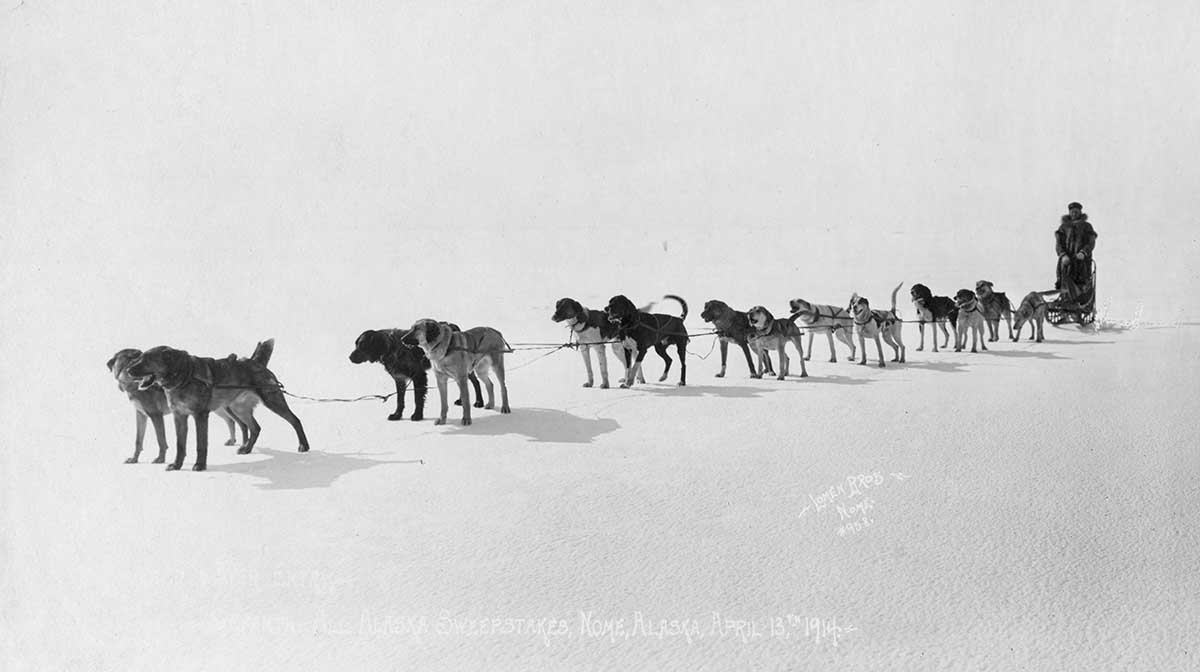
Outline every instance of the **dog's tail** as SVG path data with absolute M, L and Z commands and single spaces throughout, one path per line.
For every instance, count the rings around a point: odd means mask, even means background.
M 668 294 L 663 297 L 664 300 L 670 299 L 679 303 L 682 308 L 682 314 L 680 317 L 681 320 L 685 320 L 689 312 L 687 303 L 684 299 L 676 295 Z
M 896 311 L 897 309 L 896 297 L 898 292 L 903 285 L 903 281 L 895 287 L 892 293 L 891 298 L 892 304 L 891 313 L 899 315 Z
M 272 338 L 258 343 L 250 359 L 265 367 L 267 366 L 273 353 L 274 343 L 274 339 Z

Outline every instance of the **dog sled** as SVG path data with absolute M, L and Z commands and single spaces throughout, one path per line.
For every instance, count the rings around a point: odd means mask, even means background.
M 1097 268 L 1095 261 L 1091 259 L 1090 274 L 1086 283 L 1079 287 L 1079 291 L 1073 296 L 1062 296 L 1049 303 L 1047 309 L 1047 319 L 1053 324 L 1063 324 L 1073 322 L 1082 325 L 1092 324 L 1096 317 L 1096 290 Z

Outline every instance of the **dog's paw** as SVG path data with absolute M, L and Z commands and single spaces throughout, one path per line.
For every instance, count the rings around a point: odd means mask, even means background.
M 175 471 L 180 470 L 181 466 L 182 465 L 178 464 L 172 463 L 173 464 L 169 464 L 166 468 L 167 471 Z
M 238 445 L 238 442 L 234 439 L 231 438 L 224 443 L 225 446 L 231 446 Z
M 493 410 L 494 408 L 494 403 L 488 403 L 483 407 L 487 410 Z
M 410 419 L 412 421 L 419 421 L 423 420 L 423 414 L 419 411 L 413 414 Z
M 152 460 L 152 464 L 161 464 L 165 463 L 165 458 L 162 456 L 160 456 Z
M 782 381 L 786 379 L 786 376 L 783 374 L 781 374 L 776 376 L 776 379 Z
M 603 382 L 600 386 L 601 389 L 609 389 L 610 387 L 609 383 L 607 382 Z
M 442 425 L 446 424 L 446 418 L 442 417 L 435 420 L 434 424 L 437 425 Z
M 135 464 L 139 461 L 137 457 L 129 457 L 123 462 L 126 464 Z
M 714 375 L 716 376 L 714 377 L 721 378 L 725 377 L 725 372 L 721 371 Z
M 298 446 L 298 452 L 303 453 L 304 453 L 308 452 L 310 448 L 307 444 L 302 444 Z
M 801 378 L 807 378 L 809 375 L 806 371 L 804 373 L 803 371 L 800 375 Z
M 484 407 L 484 403 L 481 399 L 477 399 L 473 405 L 473 407 L 478 408 L 482 408 Z
M 403 419 L 403 411 L 399 411 L 389 415 L 387 418 L 390 421 L 397 421 Z
M 667 379 L 667 375 L 665 373 L 658 378 L 658 382 L 663 382 Z
M 509 406 L 505 405 L 500 408 L 500 413 L 503 414 L 510 414 L 511 410 Z
M 462 400 L 460 399 L 456 400 L 455 399 L 454 405 L 457 406 L 461 406 L 462 404 Z
M 882 362 L 881 361 L 878 365 L 879 368 L 886 368 L 886 363 Z
M 192 470 L 197 472 L 202 471 L 206 471 L 206 466 L 207 465 L 198 463 L 193 466 Z
M 628 389 L 630 386 L 630 384 L 626 382 L 623 382 L 618 386 L 622 389 Z
M 582 387 L 586 388 L 590 388 L 594 386 L 592 381 L 588 381 L 583 384 Z
M 806 361 L 811 361 L 811 355 L 807 355 L 809 356 L 805 356 L 804 359 Z
M 682 381 L 681 381 L 676 385 L 679 387 L 684 387 L 686 386 L 686 382 Z
M 251 453 L 251 448 L 249 447 L 243 446 L 245 447 L 242 447 L 237 450 L 237 454 L 242 455 Z
M 463 418 L 461 421 L 461 425 L 464 426 L 470 426 L 472 423 L 472 419 L 468 418 Z

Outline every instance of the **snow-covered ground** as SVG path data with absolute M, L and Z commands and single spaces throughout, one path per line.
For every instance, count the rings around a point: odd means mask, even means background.
M 714 379 L 717 355 L 691 360 L 689 387 L 653 383 L 630 390 L 582 389 L 583 367 L 573 352 L 513 354 L 510 417 L 480 410 L 472 427 L 386 421 L 388 405 L 294 402 L 314 449 L 301 456 L 287 424 L 265 412 L 262 446 L 250 457 L 214 446 L 207 473 L 165 473 L 161 465 L 121 463 L 132 444 L 132 412 L 103 372 L 101 353 L 59 389 L 60 403 L 41 410 L 56 426 L 16 425 L 5 458 L 7 669 L 627 669 L 1146 669 L 1187 669 L 1195 660 L 1200 535 L 1190 523 L 1200 499 L 1200 461 L 1196 460 L 1200 331 L 1185 327 L 1090 331 L 1050 328 L 1045 344 L 997 342 L 987 354 L 910 352 L 908 364 L 879 368 L 829 362 L 819 341 L 810 379 L 752 380 L 735 359 L 726 379 Z M 273 368 L 300 394 L 321 390 L 317 378 L 300 385 L 287 341 L 281 338 Z M 371 364 L 360 391 L 388 391 L 383 370 Z M 550 304 L 523 316 L 526 324 L 549 314 Z M 699 338 L 691 351 L 705 355 L 711 338 Z
M 245 2 L 137 5 L 14 0 L 0 12 L 0 628 L 0 669 L 733 670 L 1200 670 L 1200 539 L 1192 522 L 1200 511 L 1198 191 L 1199 6 L 1182 2 L 1148 11 L 1128 2 L 1012 3 L 965 10 L 957 3 L 368 3 Z M 258 340 L 276 338 L 271 368 L 294 394 L 345 398 L 393 389 L 380 367 L 347 361 L 358 333 L 428 317 L 498 328 L 512 342 L 561 342 L 567 333 L 549 317 L 563 295 L 597 308 L 620 292 L 640 305 L 672 292 L 688 299 L 693 333 L 706 298 L 782 312 L 794 296 L 841 305 L 856 291 L 880 308 L 900 281 L 899 310 L 912 319 L 908 288 L 919 281 L 944 296 L 986 278 L 1015 300 L 1054 284 L 1053 232 L 1068 202 L 1078 200 L 1095 222 L 1103 329 L 1049 328 L 1045 344 L 997 342 L 988 353 L 916 352 L 916 327 L 907 324 L 908 363 L 880 368 L 830 363 L 820 340 L 806 380 L 750 380 L 736 351 L 722 380 L 710 337 L 692 342 L 688 388 L 652 383 L 629 390 L 585 389 L 578 353 L 523 350 L 510 356 L 511 416 L 479 411 L 472 427 L 385 421 L 391 404 L 292 402 L 313 446 L 299 455 L 291 428 L 262 408 L 263 439 L 249 457 L 214 442 L 205 474 L 122 463 L 133 447 L 134 416 L 103 364 L 117 349 L 168 344 L 202 355 L 248 354 Z M 645 369 L 653 382 L 662 366 L 651 353 Z

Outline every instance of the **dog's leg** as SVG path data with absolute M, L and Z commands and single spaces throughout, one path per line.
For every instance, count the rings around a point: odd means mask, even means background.
M 482 398 L 482 394 L 479 381 L 474 372 L 471 372 L 468 377 L 472 384 L 475 397 L 474 407 L 478 408 L 482 408 L 484 404 Z M 460 399 L 460 403 L 468 403 L 470 399 L 465 397 Z
M 949 342 L 949 331 L 944 322 L 939 321 L 935 321 L 932 329 L 931 327 L 931 333 L 933 345 L 932 349 L 935 353 L 939 352 L 938 341 L 938 332 L 940 328 L 941 333 L 944 338 L 943 344 L 943 348 L 947 347 Z
M 440 411 L 439 418 L 435 420 L 435 425 L 443 425 L 447 422 L 448 406 L 448 375 L 438 370 L 435 375 L 440 398 Z
M 835 345 L 834 330 L 829 328 L 826 332 L 827 338 L 831 355 L 829 362 L 832 363 L 836 363 L 837 361 Z M 810 340 L 810 349 L 809 353 L 811 356 L 811 337 Z M 850 347 L 853 353 L 853 345 Z M 852 360 L 853 362 L 853 354 L 852 355 Z
M 862 358 L 858 361 L 859 365 L 866 365 L 867 361 L 866 354 L 866 340 L 865 335 L 861 330 L 858 332 L 859 350 Z
M 988 349 L 986 343 L 988 341 L 986 341 L 981 338 L 980 346 L 983 351 L 987 351 Z M 998 340 L 998 322 L 997 320 L 996 340 Z
M 584 362 L 587 375 L 587 379 L 583 386 L 583 387 L 588 388 L 592 387 L 594 383 L 594 379 L 593 370 L 591 362 L 590 350 L 590 346 L 579 346 L 579 350 Z
M 631 364 L 630 376 L 631 380 L 621 387 L 630 388 L 633 386 L 632 379 L 636 377 L 640 382 L 645 383 L 644 378 L 641 373 L 642 362 L 648 350 L 639 344 L 637 351 L 637 355 Z
M 390 421 L 397 421 L 403 419 L 405 394 L 407 390 L 408 380 L 407 376 L 401 375 L 393 375 L 396 398 L 396 410 L 386 418 Z
M 686 386 L 686 342 L 679 342 L 677 345 L 677 353 L 680 359 L 680 380 L 677 386 Z
M 132 456 L 125 460 L 125 464 L 132 464 L 137 463 L 142 451 L 143 444 L 146 427 L 147 416 L 135 409 L 136 434 L 135 437 L 135 450 Z
M 906 363 L 906 348 L 903 340 L 902 331 L 903 323 L 897 318 L 894 328 L 895 332 L 894 337 L 895 342 L 898 344 L 900 352 L 899 357 L 899 363 Z
M 149 418 L 154 428 L 156 438 L 159 449 L 158 456 L 151 462 L 155 464 L 161 464 L 165 462 L 165 458 L 168 447 L 165 426 L 164 415 L 156 413 L 149 416 Z
M 777 356 L 779 364 L 776 380 L 785 380 L 789 370 L 789 359 L 786 353 L 785 342 L 781 336 L 778 340 Z
M 720 354 L 720 371 L 714 376 L 720 378 L 725 377 L 726 370 L 728 346 L 728 340 L 724 337 L 718 337 Z
M 463 377 L 457 379 L 460 398 L 462 401 L 462 413 L 461 426 L 468 426 L 472 424 L 471 411 L 471 405 L 469 402 L 469 394 L 467 382 L 467 378 Z M 477 398 L 481 396 L 477 392 Z M 490 391 L 490 380 L 489 383 L 489 393 Z
M 238 450 L 238 454 L 247 454 L 251 453 L 261 433 L 261 427 L 254 417 L 252 411 L 247 413 L 245 420 L 249 428 L 249 433 L 245 444 Z
M 884 357 L 882 348 L 882 344 L 879 332 L 876 332 L 874 338 L 875 343 L 877 347 L 879 362 L 878 366 L 881 368 L 885 367 Z M 864 355 L 864 361 L 865 359 L 865 353 Z
M 1036 323 L 1036 342 L 1040 343 L 1043 342 L 1044 334 L 1043 328 L 1044 320 L 1044 316 L 1038 315 L 1040 316 L 1035 317 Z M 1033 331 L 1032 325 L 1030 330 Z
M 476 366 L 475 372 L 478 378 L 482 379 L 487 393 L 487 401 L 484 408 L 489 410 L 494 409 L 495 405 L 494 392 L 494 385 L 491 380 L 489 373 L 491 366 L 490 360 L 483 358 Z
M 208 428 L 209 412 L 206 410 L 198 410 L 194 415 L 196 426 L 196 460 L 193 466 L 193 471 L 205 471 L 206 469 L 208 442 Z
M 610 385 L 608 372 L 607 353 L 603 344 L 598 345 L 587 346 L 596 351 L 601 375 L 601 389 L 608 389 Z
M 428 384 L 428 373 L 422 370 L 412 379 L 414 390 L 414 411 L 411 417 L 411 421 L 419 421 L 423 420 L 423 412 L 427 394 Z
M 176 411 L 173 415 L 175 428 L 176 440 L 176 448 L 174 461 L 165 468 L 169 471 L 179 470 L 181 467 L 186 455 L 186 441 L 188 433 L 188 415 Z
M 805 361 L 807 358 L 802 346 L 802 339 L 800 336 L 796 336 L 792 341 L 799 354 L 799 359 L 801 367 L 801 371 L 800 378 L 808 377 Z
M 1012 317 L 1011 312 L 1006 312 L 1003 316 L 1008 329 L 1010 340 L 1013 334 L 1012 323 Z
M 815 337 L 815 332 L 811 328 L 808 332 L 808 346 L 807 355 L 803 358 L 807 360 L 810 358 L 812 353 L 812 349 L 813 341 Z M 833 342 L 831 334 L 830 336 L 830 345 L 831 351 L 833 347 Z
M 754 377 L 757 369 L 749 347 L 747 343 L 743 342 L 738 344 L 742 351 L 746 360 L 751 377 Z
M 222 408 L 215 411 L 216 415 L 226 422 L 229 437 L 223 445 L 230 446 L 238 445 L 236 434 L 234 418 L 228 408 Z M 244 427 L 239 421 L 238 425 L 243 426 L 243 436 L 245 436 Z
M 918 323 L 919 329 L 920 341 L 918 346 L 917 351 L 923 351 L 924 347 L 925 339 L 925 322 L 923 319 L 919 319 Z M 935 350 L 936 352 L 936 329 L 934 332 Z
M 492 367 L 495 373 L 500 386 L 501 398 L 501 402 L 500 413 L 505 414 L 511 413 L 506 382 L 506 372 L 503 357 L 503 353 L 498 353 L 493 360 Z
M 670 357 L 665 345 L 661 343 L 655 343 L 653 347 L 658 355 L 665 361 L 665 368 L 658 381 L 658 382 L 662 382 L 666 380 L 673 361 Z
M 237 424 L 243 428 L 243 435 L 245 439 L 236 452 L 241 455 L 250 452 L 245 448 L 249 442 L 249 431 L 245 419 L 238 414 L 231 405 L 220 410 L 217 414 L 224 413 L 229 417 L 236 420 Z M 224 414 L 220 417 L 227 417 Z
M 289 408 L 282 391 L 273 388 L 262 390 L 262 401 L 266 407 L 291 425 L 296 433 L 299 441 L 298 452 L 308 452 L 310 447 L 300 420 Z

